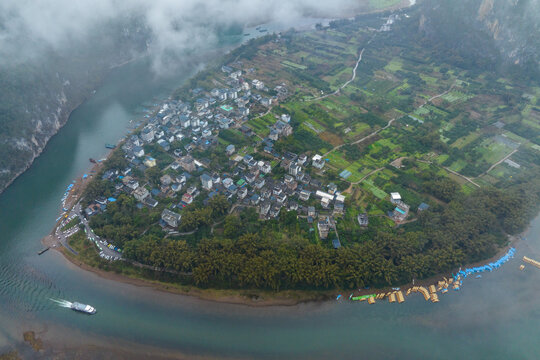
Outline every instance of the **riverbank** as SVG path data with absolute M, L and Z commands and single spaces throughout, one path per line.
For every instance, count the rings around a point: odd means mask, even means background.
M 68 251 L 55 236 L 56 229 L 63 219 L 60 219 L 53 228 L 50 234 L 41 239 L 41 243 L 45 246 L 60 252 L 65 260 L 81 269 L 95 274 L 105 279 L 150 289 L 179 295 L 190 296 L 207 301 L 256 307 L 277 306 L 292 306 L 307 302 L 326 301 L 335 298 L 335 290 L 321 291 L 291 290 L 277 292 L 258 290 L 206 289 L 148 279 L 139 274 L 137 268 L 133 265 L 122 267 L 122 271 L 130 271 L 130 274 L 114 272 L 98 268 L 87 263 L 85 259 Z M 77 178 L 74 186 L 69 197 L 70 201 L 67 213 L 73 208 L 80 199 L 87 185 L 90 181 L 90 177 L 84 180 L 82 175 Z M 111 155 L 115 151 L 110 151 L 104 160 L 90 167 L 88 172 L 94 175 L 98 173 L 103 164 Z
M 337 295 L 341 294 L 346 300 L 351 293 L 354 297 L 376 293 L 385 293 L 393 291 L 392 287 L 351 290 L 322 290 L 318 291 L 296 290 L 291 290 L 276 292 L 260 290 L 212 289 L 203 289 L 192 286 L 163 282 L 148 279 L 136 274 L 136 268 L 132 274 L 119 273 L 97 268 L 86 263 L 81 258 L 74 255 L 62 247 L 55 247 L 69 263 L 82 269 L 93 273 L 104 279 L 120 282 L 142 288 L 146 288 L 156 291 L 160 291 L 178 295 L 189 296 L 207 301 L 255 307 L 282 306 L 294 306 L 302 303 L 335 300 Z M 427 287 L 436 283 L 444 278 L 451 278 L 460 268 L 456 268 L 451 271 L 398 286 L 404 292 L 416 285 Z M 509 243 L 504 247 L 498 250 L 496 254 L 486 260 L 464 265 L 463 267 L 475 267 L 484 265 L 497 260 L 511 248 L 516 246 L 520 236 L 512 236 Z M 528 230 L 521 234 L 526 235 Z
M 485 260 L 463 265 L 462 267 L 455 268 L 450 271 L 428 277 L 428 278 L 417 280 L 416 279 L 412 282 L 398 286 L 402 292 L 406 292 L 414 287 L 422 286 L 427 288 L 431 285 L 437 286 L 437 283 L 445 278 L 448 279 L 452 278 L 461 268 L 472 268 L 486 265 L 499 259 L 511 249 L 516 247 L 521 237 L 525 235 L 529 231 L 530 227 L 518 235 L 512 236 L 508 236 L 509 240 L 507 245 L 497 250 L 496 254 Z M 351 294 L 354 296 L 358 296 L 369 295 L 375 293 L 387 293 L 393 291 L 393 287 L 389 286 L 383 288 L 361 289 L 351 292 L 342 292 L 343 296 Z
M 338 294 L 342 294 L 346 299 L 350 293 L 354 296 L 391 292 L 393 287 L 351 290 L 322 290 L 318 291 L 290 290 L 277 292 L 254 289 L 243 290 L 239 289 L 204 289 L 193 286 L 148 279 L 142 273 L 143 269 L 138 268 L 132 264 L 107 270 L 90 264 L 82 257 L 69 252 L 66 248 L 60 246 L 52 248 L 61 252 L 66 260 L 73 265 L 106 279 L 145 288 L 174 294 L 194 297 L 203 300 L 222 303 L 242 305 L 254 307 L 281 306 L 292 306 L 308 302 L 321 302 L 335 299 Z M 399 286 L 403 292 L 414 286 L 426 286 L 436 284 L 445 277 L 450 278 L 460 269 L 456 268 L 451 271 Z M 507 245 L 499 249 L 495 255 L 483 261 L 462 265 L 468 267 L 481 266 L 497 260 L 511 248 L 515 247 L 520 237 L 527 233 L 528 229 L 519 236 L 509 236 L 509 241 Z M 51 235 L 43 241 L 46 246 L 51 246 Z M 84 186 L 80 186 L 77 191 L 84 191 Z M 93 251 L 93 245 L 89 243 Z M 158 269 L 155 274 L 159 275 Z
M 191 296 L 205 300 L 223 303 L 237 304 L 249 306 L 293 306 L 300 303 L 333 300 L 340 292 L 345 298 L 352 292 L 354 297 L 378 292 L 385 292 L 392 291 L 391 286 L 378 289 L 338 290 L 311 291 L 295 290 L 276 292 L 253 289 L 246 290 L 228 289 L 202 289 L 194 286 L 171 283 L 147 278 L 144 274 L 145 269 L 139 268 L 133 264 L 127 266 L 123 264 L 109 263 L 102 260 L 98 263 L 83 256 L 78 256 L 59 246 L 60 242 L 55 239 L 55 230 L 58 225 L 57 223 L 51 234 L 42 241 L 45 245 L 61 251 L 64 256 L 70 263 L 83 269 L 94 273 L 103 278 L 160 291 L 182 295 Z M 69 197 L 68 213 L 74 205 L 78 202 L 90 180 L 79 176 L 76 180 Z M 414 285 L 412 282 L 401 286 L 405 291 L 414 286 L 428 286 L 436 283 L 444 277 L 451 278 L 451 271 L 421 280 L 415 280 Z M 501 249 L 490 259 L 470 265 L 471 266 L 488 263 L 501 255 L 517 242 L 518 236 L 510 238 L 509 244 Z M 111 151 L 102 162 L 96 164 L 89 168 L 89 174 L 97 175 L 103 163 L 115 152 Z M 98 268 L 102 262 L 105 267 L 109 266 L 110 270 Z M 91 243 L 85 239 L 92 250 L 96 251 Z M 160 274 L 159 270 L 154 271 L 157 278 Z M 453 269 L 454 273 L 459 269 Z

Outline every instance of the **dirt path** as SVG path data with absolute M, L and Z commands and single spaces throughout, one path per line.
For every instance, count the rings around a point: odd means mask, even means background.
M 450 169 L 451 168 L 445 167 L 443 166 L 444 169 L 453 174 L 462 178 L 479 188 L 481 187 L 480 185 L 476 183 L 471 179 L 470 178 L 463 175 L 455 171 Z
M 509 158 L 515 153 L 519 150 L 518 149 L 514 149 L 511 153 L 506 156 L 494 164 L 487 170 L 483 173 L 476 178 L 483 176 L 489 172 L 498 165 L 500 164 Z
M 350 79 L 342 85 L 335 91 L 331 93 L 317 97 L 312 99 L 306 100 L 306 102 L 309 102 L 321 100 L 330 96 L 337 95 L 344 88 L 354 81 L 356 77 L 356 72 L 360 62 L 361 62 L 363 53 L 365 49 L 364 47 L 360 52 L 358 59 L 353 69 L 351 79 Z
M 371 137 L 375 135 L 381 131 L 387 129 L 396 119 L 397 118 L 392 118 L 394 119 L 389 120 L 386 126 L 382 127 L 366 136 L 360 139 L 350 143 L 346 143 L 336 146 L 324 154 L 323 157 L 327 156 L 327 155 L 336 150 L 337 150 L 346 145 L 354 145 L 362 142 Z
M 384 169 L 384 167 L 382 167 L 372 171 L 359 180 L 355 182 L 351 182 L 349 187 L 343 192 L 347 193 L 351 193 L 352 191 L 353 186 L 358 184 L 362 182 L 369 177 L 374 174 Z

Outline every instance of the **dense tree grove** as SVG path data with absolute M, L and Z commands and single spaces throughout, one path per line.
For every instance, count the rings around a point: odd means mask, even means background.
M 166 239 L 156 233 L 147 233 L 141 236 L 132 236 L 120 211 L 130 204 L 121 201 L 108 210 L 111 223 L 106 225 L 93 222 L 99 231 L 116 239 L 124 237 L 124 255 L 129 259 L 159 268 L 181 272 L 177 280 L 203 287 L 287 289 L 322 289 L 393 285 L 434 275 L 493 255 L 498 247 L 506 243 L 506 234 L 522 231 L 537 210 L 540 197 L 538 180 L 534 179 L 527 183 L 516 184 L 506 189 L 481 189 L 467 196 L 459 192 L 449 195 L 451 185 L 437 180 L 432 184 L 451 200 L 447 206 L 434 207 L 420 214 L 417 222 L 400 228 L 370 231 L 370 237 L 347 247 L 333 249 L 327 241 L 321 244 L 310 242 L 300 228 L 296 212 L 283 212 L 279 220 L 259 221 L 253 209 L 246 209 L 238 215 L 227 215 L 223 223 L 223 231 L 211 238 L 204 239 L 195 244 L 189 244 L 184 240 Z M 225 214 L 227 205 L 223 198 L 218 198 L 205 208 L 212 214 Z M 112 228 L 117 228 L 118 233 L 112 234 Z

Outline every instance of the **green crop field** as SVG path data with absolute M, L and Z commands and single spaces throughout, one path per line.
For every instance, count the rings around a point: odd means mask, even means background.
M 481 144 L 478 149 L 481 154 L 483 159 L 488 163 L 492 164 L 500 160 L 510 153 L 512 149 L 502 144 L 498 143 L 491 139 L 488 139 Z
M 459 159 L 461 160 L 456 161 L 449 166 L 450 169 L 457 172 L 461 171 L 466 165 L 467 167 L 467 163 L 465 160 Z
M 281 62 L 281 63 L 286 66 L 293 69 L 306 70 L 308 67 L 304 65 L 294 63 L 290 61 L 286 60 L 285 60 Z
M 470 95 L 465 94 L 461 92 L 456 91 L 452 91 L 442 96 L 443 99 L 451 103 L 453 103 L 459 101 L 465 101 L 473 97 Z
M 352 164 L 345 159 L 343 154 L 338 151 L 334 151 L 326 156 L 329 160 L 329 164 L 338 168 L 342 170 L 346 168 Z
M 424 74 L 420 74 L 420 76 L 426 83 L 431 85 L 435 84 L 438 80 L 438 79 L 431 76 L 426 75 Z
M 477 132 L 473 132 L 466 136 L 458 139 L 450 146 L 460 149 L 477 139 L 481 134 L 479 131 L 475 131 Z
M 259 136 L 264 136 L 268 135 L 270 131 L 270 127 L 275 123 L 276 119 L 270 114 L 261 117 L 249 120 L 246 124 L 254 130 Z
M 395 72 L 403 69 L 403 64 L 402 60 L 398 58 L 393 58 L 384 68 L 385 70 L 391 72 Z
M 361 186 L 365 189 L 369 191 L 375 196 L 380 199 L 385 199 L 388 195 L 386 192 L 374 185 L 372 181 L 369 179 L 367 179 L 361 183 Z

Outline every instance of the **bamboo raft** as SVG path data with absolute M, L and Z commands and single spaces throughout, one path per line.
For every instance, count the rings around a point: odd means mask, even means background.
M 391 293 L 388 298 L 389 299 L 389 303 L 394 303 L 396 301 L 396 297 L 394 293 Z
M 368 299 L 368 303 L 371 304 L 375 304 L 375 297 L 369 297 Z
M 430 298 L 428 290 L 424 287 L 420 287 L 419 286 L 418 291 L 422 293 L 426 301 L 428 301 Z
M 523 261 L 532 265 L 538 268 L 540 268 L 540 262 L 537 261 L 532 259 L 525 256 L 523 257 Z
M 402 291 L 398 291 L 396 294 L 397 299 L 398 303 L 403 303 L 405 301 Z
M 430 296 L 428 291 L 425 287 L 419 286 L 414 286 L 407 291 L 407 295 L 408 295 L 412 292 L 421 292 L 424 297 L 427 302 L 430 298 Z

